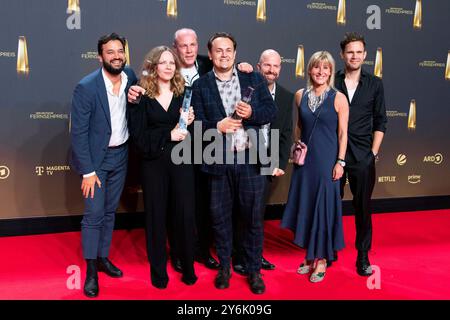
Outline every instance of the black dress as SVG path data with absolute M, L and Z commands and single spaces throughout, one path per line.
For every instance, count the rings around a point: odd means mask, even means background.
M 143 96 L 138 106 L 130 106 L 128 121 L 129 131 L 134 143 L 142 155 L 142 174 L 141 178 L 143 190 L 147 247 L 148 258 L 151 266 L 151 276 L 152 284 L 160 288 L 166 287 L 168 280 L 166 267 L 167 263 L 166 243 L 167 231 L 167 223 L 170 223 L 175 236 L 174 240 L 182 265 L 184 282 L 192 284 L 196 279 L 194 268 L 194 248 L 195 218 L 194 207 L 195 203 L 193 166 L 189 164 L 174 164 L 171 157 L 172 150 L 179 142 L 171 141 L 170 131 L 178 124 L 183 97 L 173 97 L 167 112 L 156 99 Z

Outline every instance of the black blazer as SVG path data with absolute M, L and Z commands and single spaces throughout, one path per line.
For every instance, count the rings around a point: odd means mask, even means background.
M 198 55 L 196 60 L 198 69 L 198 73 L 200 77 L 204 75 L 208 72 L 212 70 L 213 66 L 212 62 L 209 58 L 208 56 Z
M 210 129 L 216 130 L 218 122 L 227 117 L 218 89 L 213 71 L 211 71 L 194 82 L 193 89 L 192 103 L 195 113 L 196 121 L 202 121 L 202 127 L 203 131 Z M 243 120 L 243 126 L 245 130 L 252 129 L 257 133 L 262 125 L 274 121 L 276 113 L 276 107 L 274 102 L 268 89 L 267 83 L 261 74 L 255 72 L 249 73 L 245 73 L 237 71 L 242 95 L 247 86 L 252 86 L 255 90 L 253 94 L 251 103 L 252 109 L 252 115 L 249 119 Z M 202 163 L 202 171 L 212 174 L 224 174 L 226 169 L 225 165 L 216 163 L 210 164 Z M 224 164 L 227 151 L 225 149 L 225 143 L 223 143 L 223 158 Z M 257 140 L 253 145 L 258 146 Z
M 280 160 L 279 167 L 280 169 L 285 170 L 288 162 L 291 147 L 293 142 L 292 141 L 293 117 L 292 117 L 294 101 L 294 94 L 290 92 L 283 87 L 277 83 L 276 85 L 275 98 L 275 103 L 277 108 L 277 112 L 275 121 L 271 124 L 270 129 L 279 129 L 279 162 Z

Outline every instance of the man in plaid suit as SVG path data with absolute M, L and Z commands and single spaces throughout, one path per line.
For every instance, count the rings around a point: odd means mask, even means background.
M 221 267 L 215 279 L 215 286 L 219 289 L 228 288 L 231 275 L 232 227 L 232 219 L 233 205 L 238 206 L 238 210 L 244 229 L 244 237 L 243 242 L 245 261 L 248 268 L 248 282 L 253 293 L 260 294 L 265 291 L 265 285 L 260 273 L 263 238 L 263 206 L 264 188 L 266 179 L 261 173 L 259 161 L 251 162 L 251 148 L 264 148 L 264 142 L 257 138 L 252 140 L 250 131 L 258 132 L 262 125 L 274 121 L 276 113 L 276 107 L 263 77 L 258 72 L 242 73 L 235 68 L 236 40 L 228 33 L 215 33 L 208 42 L 208 54 L 213 63 L 213 69 L 194 83 L 192 103 L 197 121 L 201 121 L 203 131 L 211 129 L 223 139 L 216 139 L 215 143 L 220 140 L 223 153 L 217 152 L 215 161 L 207 161 L 203 159 L 202 170 L 208 174 L 211 194 L 210 210 L 214 229 L 217 253 L 220 261 Z M 248 87 L 254 88 L 250 103 L 245 103 L 241 99 Z

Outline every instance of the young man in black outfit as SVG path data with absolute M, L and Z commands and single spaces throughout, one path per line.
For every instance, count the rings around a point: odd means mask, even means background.
M 346 95 L 349 102 L 350 109 L 348 129 L 348 145 L 344 164 L 345 168 L 344 175 L 341 179 L 341 195 L 343 196 L 347 176 L 353 196 L 353 205 L 355 209 L 356 237 L 355 245 L 358 252 L 356 264 L 358 274 L 362 276 L 369 276 L 373 273 L 368 257 L 368 253 L 371 248 L 372 236 L 372 228 L 370 203 L 375 181 L 375 163 L 386 129 L 387 118 L 386 114 L 383 83 L 380 79 L 366 72 L 361 67 L 367 55 L 364 37 L 356 33 L 346 33 L 344 40 L 340 43 L 341 49 L 341 57 L 345 64 L 345 69 L 336 72 L 335 83 L 336 88 Z

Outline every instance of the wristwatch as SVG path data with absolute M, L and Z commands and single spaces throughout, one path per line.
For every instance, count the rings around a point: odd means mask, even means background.
M 346 163 L 345 160 L 341 159 L 338 158 L 336 162 L 337 163 L 343 167 L 345 167 Z

